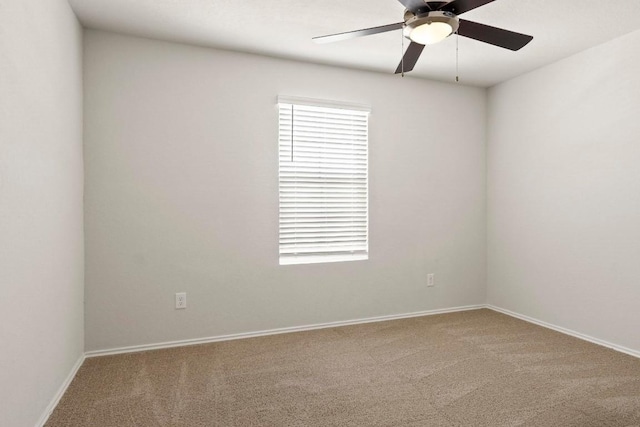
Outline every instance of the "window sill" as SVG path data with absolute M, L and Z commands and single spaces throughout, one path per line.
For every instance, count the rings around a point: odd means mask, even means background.
M 305 264 L 328 263 L 339 262 L 368 260 L 368 254 L 350 254 L 346 255 L 330 255 L 308 256 L 303 256 L 297 257 L 293 256 L 287 257 L 280 257 L 279 262 L 280 265 L 292 265 Z

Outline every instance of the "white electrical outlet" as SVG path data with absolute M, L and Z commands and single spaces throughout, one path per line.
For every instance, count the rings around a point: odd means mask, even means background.
M 176 293 L 175 296 L 175 308 L 178 309 L 185 309 L 187 306 L 186 294 L 187 293 L 184 292 L 180 293 Z
M 432 287 L 435 286 L 435 282 L 434 275 L 435 274 L 431 273 L 427 275 L 427 285 L 428 287 Z

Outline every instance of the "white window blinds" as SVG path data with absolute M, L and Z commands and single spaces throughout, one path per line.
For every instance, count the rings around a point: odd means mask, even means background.
M 361 108 L 350 108 L 334 105 L 330 106 L 279 98 L 279 248 L 280 264 L 292 264 L 367 259 L 368 249 L 368 110 Z

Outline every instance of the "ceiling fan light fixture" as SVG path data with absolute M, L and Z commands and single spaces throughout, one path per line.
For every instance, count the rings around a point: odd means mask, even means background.
M 406 26 L 404 31 L 404 35 L 414 42 L 424 45 L 430 45 L 438 43 L 445 39 L 456 31 L 459 25 L 458 18 L 454 15 L 448 12 L 430 12 L 412 17 L 406 21 Z
M 410 32 L 409 37 L 412 41 L 425 45 L 435 44 L 447 38 L 453 31 L 452 27 L 448 23 L 440 22 L 434 22 L 432 23 L 426 23 L 415 28 Z

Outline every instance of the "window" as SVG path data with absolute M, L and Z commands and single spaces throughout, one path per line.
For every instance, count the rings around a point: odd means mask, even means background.
M 279 259 L 281 265 L 356 260 L 368 259 L 368 109 L 363 107 L 338 105 L 339 104 L 279 97 L 278 101 L 279 115 Z

